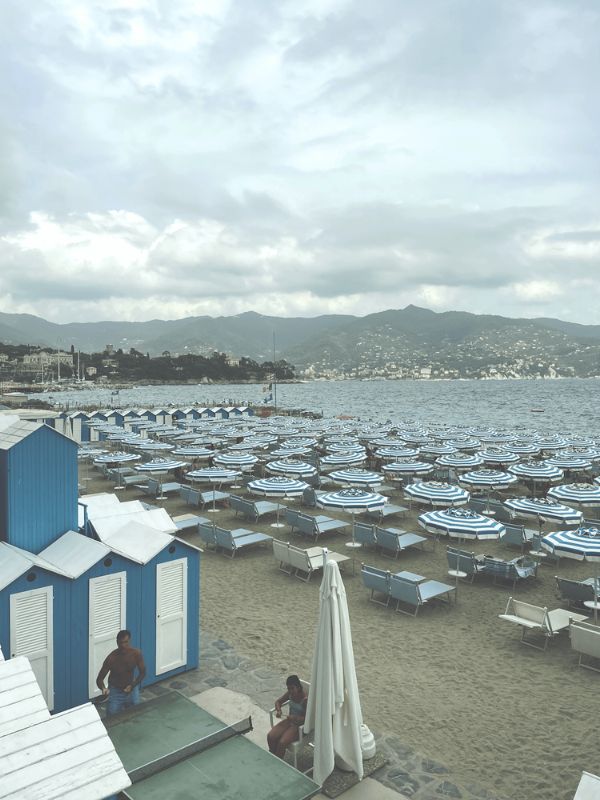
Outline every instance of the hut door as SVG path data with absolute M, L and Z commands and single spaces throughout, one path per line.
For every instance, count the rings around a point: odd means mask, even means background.
M 53 591 L 51 586 L 14 594 L 10 596 L 10 643 L 11 657 L 24 656 L 28 658 L 49 710 L 53 710 L 54 700 L 53 671 Z
M 187 658 L 187 558 L 157 564 L 156 650 L 156 674 L 159 675 L 186 664 Z
M 88 660 L 89 670 L 88 678 L 89 682 L 89 697 L 94 697 L 101 694 L 96 685 L 96 677 L 106 656 L 116 648 L 116 636 L 118 632 L 126 627 L 126 572 L 120 572 L 114 574 L 93 578 L 89 582 L 89 656 Z

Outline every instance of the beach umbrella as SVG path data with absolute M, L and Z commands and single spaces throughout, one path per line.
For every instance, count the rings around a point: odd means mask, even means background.
M 141 457 L 140 455 L 123 451 L 115 451 L 115 452 L 103 454 L 94 459 L 93 463 L 99 466 L 120 465 L 139 460 Z M 120 470 L 118 473 L 118 483 L 114 488 L 119 490 L 123 488 L 121 482 L 122 476 Z
M 500 538 L 506 531 L 505 527 L 497 521 L 468 509 L 455 508 L 428 512 L 419 516 L 418 520 L 421 527 L 432 533 L 444 532 L 450 537 L 461 539 L 469 539 L 492 540 Z
M 419 454 L 419 448 L 412 448 L 397 446 L 385 446 L 377 449 L 374 454 L 376 456 L 383 459 L 390 459 L 413 458 Z
M 351 515 L 352 519 L 352 546 L 355 547 L 355 514 L 367 511 L 381 511 L 387 502 L 387 498 L 378 493 L 368 491 L 361 488 L 347 488 L 333 492 L 327 492 L 316 496 L 316 503 L 318 507 L 326 509 L 333 509 L 342 510 Z
M 214 458 L 214 464 L 220 467 L 231 468 L 237 468 L 242 470 L 251 468 L 258 460 L 256 456 L 246 453 L 238 453 L 225 452 L 217 454 Z
M 542 463 L 564 470 L 566 472 L 583 472 L 592 469 L 592 461 L 573 455 L 557 454 L 544 460 Z
M 346 452 L 348 451 L 327 455 L 320 459 L 320 465 L 322 470 L 331 469 L 335 469 L 341 467 L 349 466 L 362 463 L 367 459 L 367 454 L 363 451 Z
M 247 488 L 251 493 L 266 496 L 275 497 L 278 502 L 280 498 L 297 497 L 302 495 L 304 491 L 310 485 L 297 479 L 279 475 L 277 475 L 252 481 L 247 484 Z M 276 522 L 271 524 L 271 527 L 284 527 L 284 524 L 279 522 L 279 518 L 280 506 L 277 501 Z
M 346 593 L 337 563 L 327 560 L 320 588 L 319 614 L 311 672 L 311 685 L 308 697 L 304 728 L 308 734 L 314 729 L 314 754 L 313 779 L 321 786 L 334 769 L 336 755 L 362 780 L 363 774 L 361 738 L 362 714 L 356 674 Z
M 572 505 L 584 507 L 600 507 L 600 487 L 596 485 L 587 483 L 572 483 L 570 484 L 563 484 L 551 488 L 547 493 L 547 497 L 554 500 Z
M 445 455 L 455 454 L 457 449 L 447 444 L 431 443 L 429 444 L 423 444 L 420 448 L 420 456 L 430 456 L 439 457 Z
M 292 458 L 288 458 L 269 462 L 264 466 L 268 472 L 297 478 L 309 478 L 313 477 L 317 474 L 317 470 L 315 466 L 301 460 Z
M 393 476 L 396 479 L 405 476 L 426 475 L 432 472 L 434 468 L 433 464 L 429 462 L 421 462 L 413 460 L 407 460 L 388 463 L 382 466 L 382 471 Z
M 164 442 L 158 442 L 150 440 L 143 440 L 135 444 L 135 448 L 145 453 L 150 452 L 166 452 L 175 449 L 175 445 Z
M 510 473 L 515 475 L 521 480 L 531 480 L 533 484 L 533 493 L 535 496 L 536 486 L 536 482 L 553 483 L 559 482 L 564 476 L 564 472 L 557 467 L 536 461 L 526 461 L 511 466 L 507 469 Z
M 582 518 L 582 513 L 568 506 L 566 506 L 552 499 L 530 497 L 517 497 L 515 498 L 510 498 L 504 501 L 504 506 L 516 515 L 536 517 L 540 528 L 543 522 L 548 521 L 554 521 L 559 522 L 564 525 L 579 525 Z
M 378 488 L 383 482 L 383 476 L 379 473 L 359 468 L 355 468 L 349 467 L 349 468 L 333 471 L 329 473 L 329 477 L 336 483 L 343 485 L 354 486 L 361 488 Z
M 215 455 L 215 451 L 204 447 L 200 445 L 195 446 L 193 445 L 187 445 L 182 447 L 178 447 L 170 453 L 173 456 L 177 456 L 196 459 L 207 459 Z
M 459 483 L 466 485 L 471 488 L 483 488 L 486 490 L 487 502 L 485 513 L 489 515 L 493 513 L 489 508 L 490 494 L 492 489 L 505 489 L 517 482 L 517 477 L 507 472 L 493 469 L 480 469 L 463 474 L 459 478 Z
M 305 456 L 311 453 L 311 449 L 302 447 L 281 447 L 271 451 L 269 455 L 278 459 L 283 459 L 292 458 L 298 456 Z
M 137 472 L 155 475 L 159 478 L 158 493 L 156 499 L 165 499 L 162 494 L 162 482 L 160 478 L 164 475 L 173 470 L 182 467 L 187 466 L 186 462 L 181 460 L 162 458 L 156 458 L 143 464 L 137 465 L 134 468 Z
M 572 456 L 588 460 L 594 462 L 600 460 L 600 448 L 595 447 L 592 443 L 588 446 L 572 446 L 559 451 L 556 455 L 561 455 Z
M 543 537 L 540 542 L 542 549 L 560 557 L 565 557 L 577 560 L 588 561 L 595 564 L 594 588 L 595 599 L 594 612 L 594 622 L 597 623 L 598 583 L 598 565 L 600 561 L 600 529 L 595 527 L 580 527 L 574 530 L 563 530 L 551 532 Z
M 486 464 L 497 465 L 501 466 L 505 464 L 511 464 L 519 461 L 519 455 L 504 448 L 499 448 L 489 447 L 484 450 L 480 450 L 478 454 Z
M 480 455 L 474 454 L 469 454 L 455 451 L 453 453 L 441 456 L 435 460 L 435 464 L 439 466 L 452 468 L 458 471 L 471 469 L 484 463 Z
M 534 438 L 534 443 L 539 447 L 541 451 L 556 451 L 566 447 L 566 441 L 564 438 L 557 436 L 553 436 L 549 437 Z
M 472 437 L 464 436 L 461 436 L 443 441 L 447 444 L 460 451 L 469 452 L 476 450 L 480 447 L 480 441 Z
M 415 500 L 435 506 L 442 506 L 447 507 L 465 505 L 469 499 L 469 493 L 463 489 L 445 482 L 435 481 L 421 482 L 423 481 L 417 481 L 404 487 L 403 491 L 408 496 L 410 500 Z
M 219 487 L 227 483 L 232 483 L 241 476 L 241 472 L 238 470 L 216 467 L 207 467 L 195 470 L 186 473 L 186 478 L 194 482 L 204 482 Z M 213 489 L 213 502 L 212 513 L 216 513 L 216 500 Z

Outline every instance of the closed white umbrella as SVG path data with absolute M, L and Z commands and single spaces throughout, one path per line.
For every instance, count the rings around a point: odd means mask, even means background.
M 357 682 L 349 617 L 345 588 L 336 562 L 327 560 L 320 589 L 319 617 L 312 665 L 311 682 L 304 725 L 306 733 L 314 730 L 314 757 L 313 778 L 320 786 L 334 769 L 336 753 L 361 780 L 363 776 L 361 737 L 362 714 Z

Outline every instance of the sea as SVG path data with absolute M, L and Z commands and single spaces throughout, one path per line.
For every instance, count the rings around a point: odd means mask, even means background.
M 317 381 L 279 384 L 268 391 L 263 384 L 238 384 L 135 386 L 114 391 L 110 387 L 56 392 L 43 398 L 59 406 L 73 410 L 80 407 L 119 408 L 142 408 L 235 405 L 267 405 L 282 410 L 303 410 L 329 417 L 347 416 L 367 421 L 484 426 L 498 430 L 534 431 L 548 435 L 557 433 L 589 437 L 600 440 L 600 378 L 583 379 L 497 380 L 369 380 Z M 272 401 L 265 402 L 269 395 L 273 395 Z

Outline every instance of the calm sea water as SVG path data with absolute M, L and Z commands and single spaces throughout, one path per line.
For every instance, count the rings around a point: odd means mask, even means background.
M 460 425 L 484 425 L 494 428 L 535 430 L 545 433 L 566 433 L 590 436 L 600 439 L 600 379 L 566 379 L 562 380 L 442 381 L 320 381 L 298 384 L 281 384 L 277 386 L 277 404 L 279 408 L 310 410 L 328 416 L 349 415 L 366 420 L 417 421 L 425 423 L 444 423 Z M 244 403 L 262 404 L 265 394 L 262 384 L 221 385 L 142 386 L 121 390 L 116 397 L 109 389 L 53 393 L 53 399 L 72 408 L 93 405 L 100 407 L 184 407 L 197 403 L 207 406 Z

